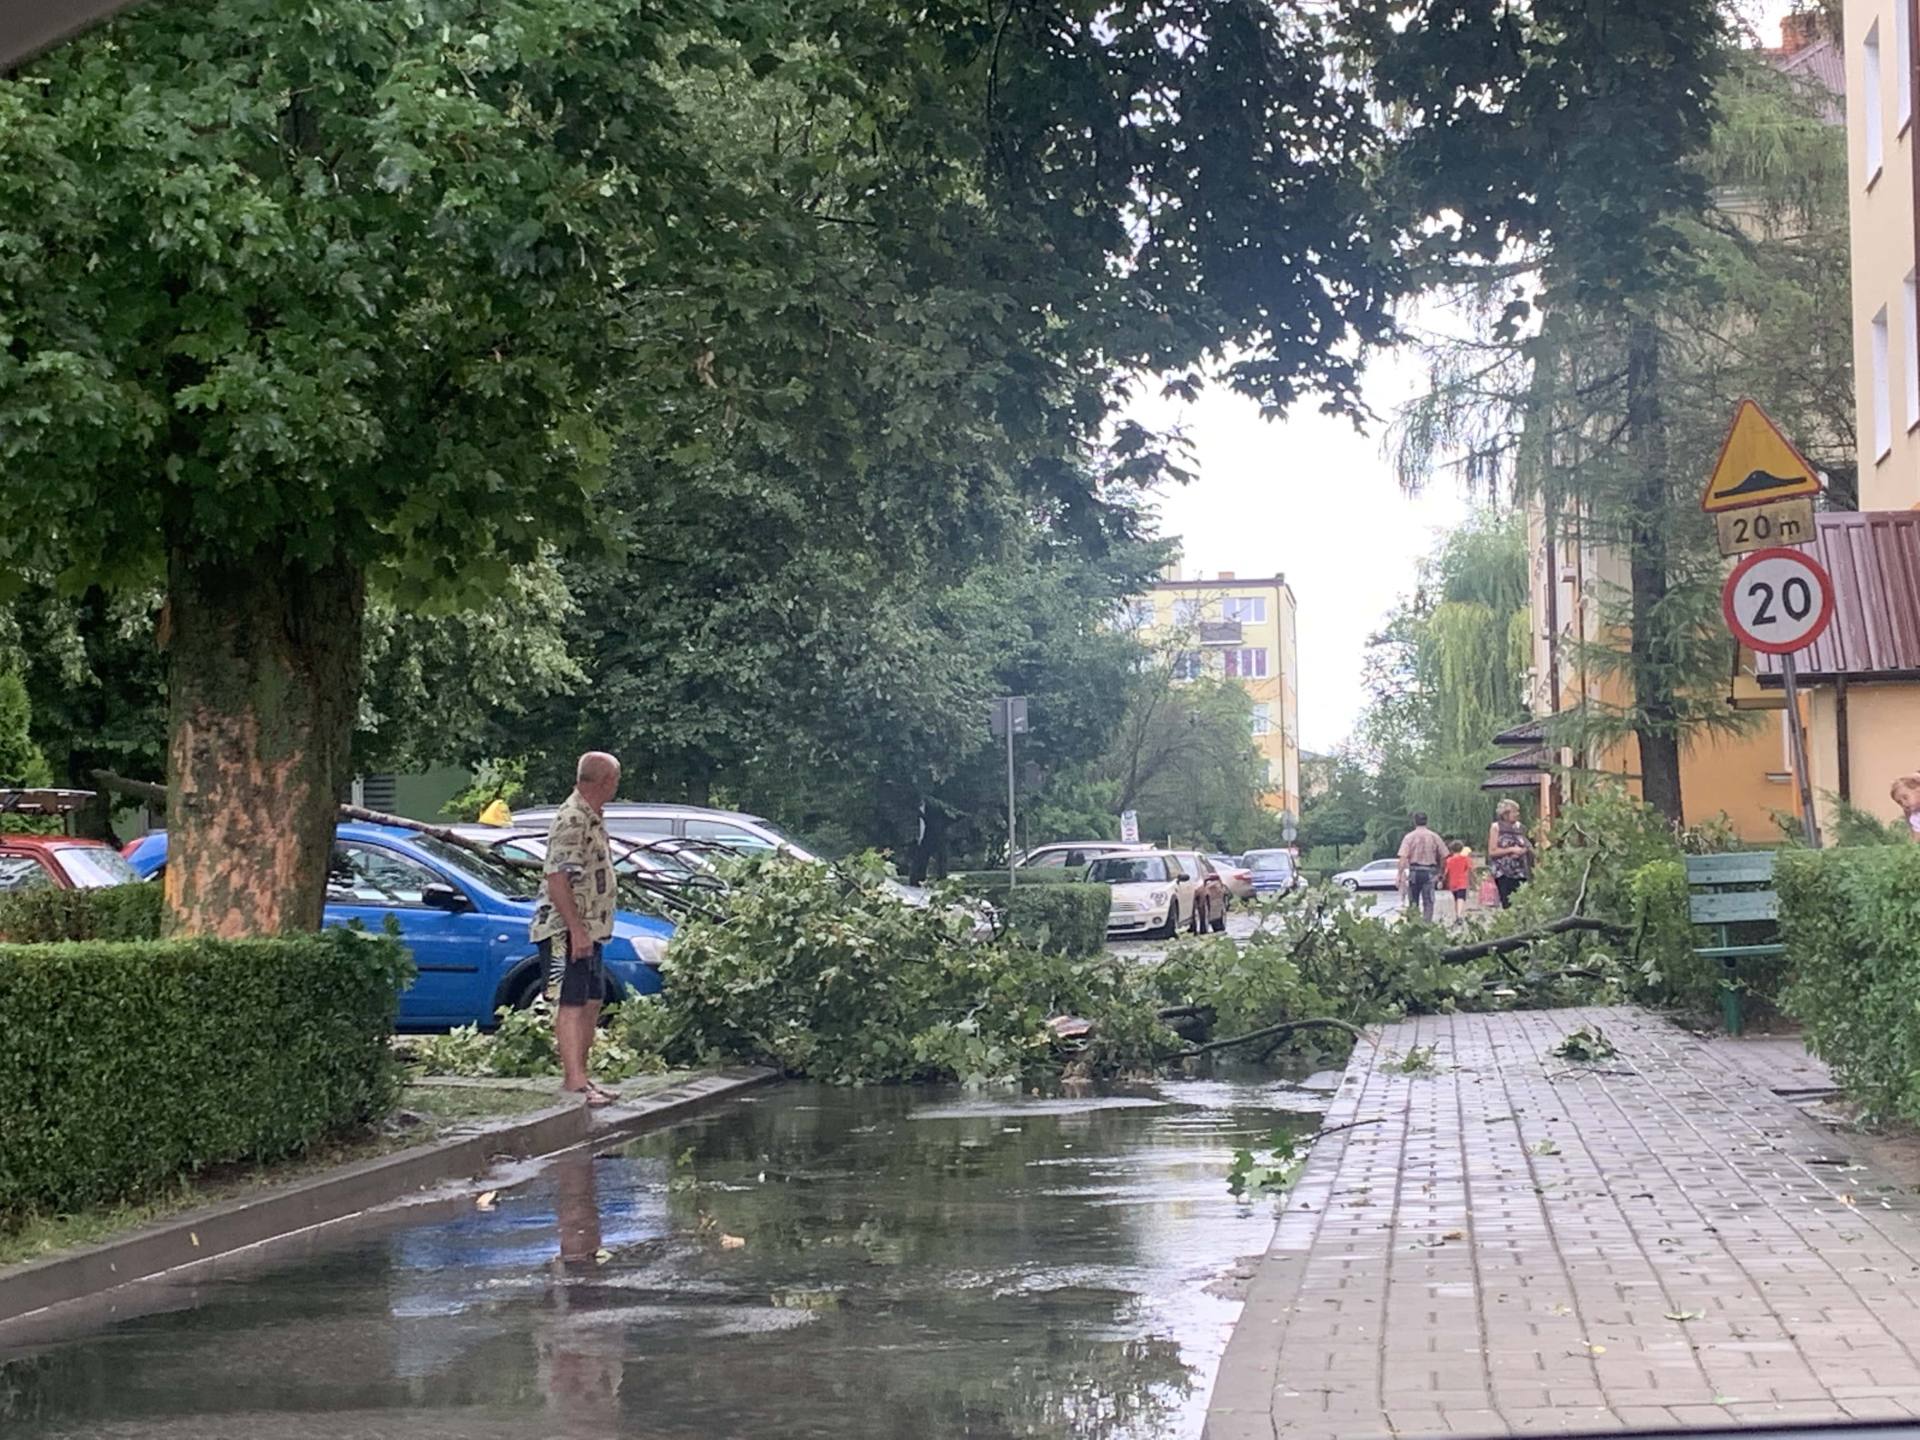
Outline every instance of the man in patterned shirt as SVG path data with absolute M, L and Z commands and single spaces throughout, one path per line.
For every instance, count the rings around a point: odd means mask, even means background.
M 608 985 L 601 957 L 602 944 L 612 936 L 618 890 L 602 811 L 617 791 L 622 767 L 616 757 L 603 752 L 588 752 L 578 760 L 575 789 L 558 810 L 546 843 L 545 889 L 529 931 L 547 965 L 547 996 L 556 1006 L 556 1042 L 563 1069 L 563 1087 L 597 1109 L 618 1097 L 594 1084 L 587 1072 L 587 1059 Z

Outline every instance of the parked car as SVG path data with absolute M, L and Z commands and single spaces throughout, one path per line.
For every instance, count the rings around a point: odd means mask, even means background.
M 1191 851 L 1169 851 L 1194 880 L 1195 902 L 1190 928 L 1197 934 L 1208 931 L 1223 932 L 1226 926 L 1226 914 L 1231 895 L 1223 878 L 1207 856 Z
M 471 1023 L 491 1027 L 498 1007 L 530 1004 L 543 984 L 542 966 L 527 933 L 539 877 L 442 840 L 405 829 L 348 822 L 337 828 L 323 923 L 330 927 L 359 923 L 377 933 L 393 918 L 418 970 L 415 981 L 400 997 L 399 1024 L 408 1029 L 436 1029 Z M 659 969 L 675 927 L 663 919 L 621 910 L 603 953 L 615 999 L 660 992 L 662 985 Z M 143 877 L 159 873 L 166 863 L 167 838 L 159 831 L 130 845 L 126 862 Z
M 100 888 L 139 881 L 140 876 L 112 846 L 96 840 L 71 837 L 0 834 L 0 893 L 42 888 Z
M 1398 861 L 1395 857 L 1372 860 L 1363 866 L 1338 873 L 1331 878 L 1351 891 L 1398 890 Z
M 747 813 L 680 804 L 617 802 L 606 805 L 603 816 L 609 835 L 644 841 L 675 837 L 716 846 L 747 856 L 782 850 L 804 860 L 825 860 L 823 856 L 768 819 Z M 512 825 L 516 831 L 545 833 L 550 829 L 559 807 L 545 806 L 514 812 Z
M 1287 893 L 1299 887 L 1302 881 L 1296 858 L 1291 851 L 1283 849 L 1261 849 L 1247 852 L 1245 860 L 1255 894 Z
M 103 842 L 68 835 L 18 834 L 0 832 L 0 893 L 45 888 L 102 888 L 132 882 L 139 878 L 115 849 Z M 33 817 L 44 822 L 58 820 L 64 825 L 70 815 L 95 799 L 95 791 L 46 788 L 0 788 L 0 814 Z
M 1096 856 L 1088 865 L 1088 880 L 1111 886 L 1112 895 L 1108 929 L 1110 935 L 1132 934 L 1169 938 L 1190 923 L 1195 909 L 1195 883 L 1174 856 L 1161 851 Z
M 1206 857 L 1220 875 L 1232 899 L 1251 900 L 1256 893 L 1251 872 L 1242 856 L 1209 855 Z
M 1102 855 L 1129 853 L 1148 853 L 1155 847 L 1137 843 L 1096 840 L 1056 842 L 1032 848 L 1016 859 L 1014 868 L 1080 868 Z

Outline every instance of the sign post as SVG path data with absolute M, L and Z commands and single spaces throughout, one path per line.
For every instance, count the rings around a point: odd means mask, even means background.
M 1137 811 L 1127 810 L 1122 812 L 1120 817 L 1121 827 L 1121 842 L 1129 844 L 1138 843 L 1139 833 Z
M 1007 760 L 1008 869 L 1010 887 L 1016 883 L 1015 864 L 1017 853 L 1015 819 L 1015 776 L 1014 737 L 1016 733 L 1025 733 L 1029 730 L 1027 698 L 1023 696 L 998 697 L 990 705 L 990 730 L 995 737 L 1005 735 Z
M 1778 547 L 1749 553 L 1729 574 L 1722 593 L 1722 609 L 1734 638 L 1754 650 L 1780 656 L 1790 748 L 1807 842 L 1816 849 L 1820 843 L 1807 764 L 1807 746 L 1799 710 L 1795 653 L 1816 641 L 1831 622 L 1835 599 L 1829 575 L 1816 559 L 1800 550 Z

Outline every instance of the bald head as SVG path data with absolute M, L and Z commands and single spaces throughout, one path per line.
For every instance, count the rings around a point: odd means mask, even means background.
M 583 797 L 597 809 L 609 802 L 617 792 L 621 771 L 620 761 L 609 752 L 586 752 L 579 758 L 576 769 L 576 788 Z

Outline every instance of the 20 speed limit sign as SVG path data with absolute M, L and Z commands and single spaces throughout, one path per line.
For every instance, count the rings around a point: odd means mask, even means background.
M 1827 628 L 1833 613 L 1833 588 L 1826 570 L 1810 556 L 1792 548 L 1769 548 L 1749 554 L 1730 572 L 1722 593 L 1723 612 L 1734 637 L 1754 651 L 1785 655 L 1805 648 Z

